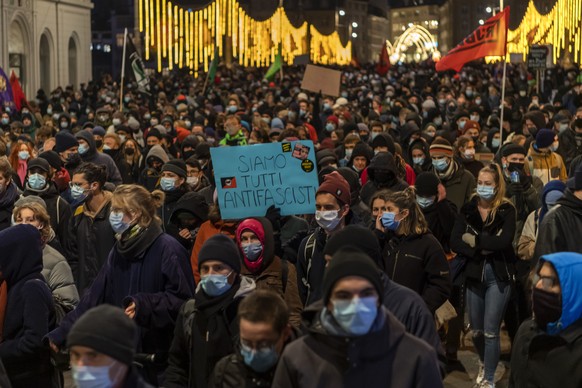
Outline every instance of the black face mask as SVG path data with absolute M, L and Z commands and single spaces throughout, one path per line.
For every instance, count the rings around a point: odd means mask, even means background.
M 124 150 L 125 154 L 129 156 L 133 156 L 135 153 L 135 149 L 133 148 L 125 148 Z
M 66 165 L 69 166 L 77 166 L 81 161 L 81 156 L 77 153 L 73 153 L 75 154 L 70 154 L 67 159 Z
M 562 314 L 562 305 L 561 294 L 558 294 L 550 292 L 534 287 L 532 294 L 532 304 L 535 320 L 541 329 L 546 330 L 548 324 L 558 321 Z
M 524 164 L 522 163 L 516 163 L 510 162 L 508 165 L 508 171 L 512 172 L 517 171 L 515 172 L 523 173 L 524 171 Z
M 394 181 L 395 177 L 394 173 L 393 173 L 389 171 L 375 171 L 374 175 L 375 179 L 375 181 L 379 183 L 380 184 L 384 184 L 384 185 L 392 183 Z
M 103 140 L 95 140 L 96 148 L 101 148 L 103 145 Z
M 194 155 L 195 155 L 195 150 L 191 150 L 189 151 L 185 151 L 184 150 L 182 159 L 185 161 L 187 160 Z

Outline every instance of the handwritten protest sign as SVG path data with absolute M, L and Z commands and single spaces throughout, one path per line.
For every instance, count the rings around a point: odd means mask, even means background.
M 341 78 L 341 71 L 335 70 L 313 65 L 307 65 L 305 71 L 301 86 L 302 89 L 317 93 L 321 92 L 323 95 L 338 96 L 340 95 Z
M 218 196 L 218 201 L 223 219 L 242 219 L 255 216 L 264 216 L 268 208 L 273 204 L 281 209 L 281 215 L 312 214 L 315 210 L 315 196 L 318 186 L 318 181 L 313 143 L 309 141 L 294 141 L 288 142 L 229 147 L 211 148 L 211 153 Z

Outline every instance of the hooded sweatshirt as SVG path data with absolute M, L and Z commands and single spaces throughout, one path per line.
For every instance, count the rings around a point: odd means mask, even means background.
M 375 192 L 382 189 L 389 189 L 393 191 L 401 191 L 408 187 L 408 184 L 402 180 L 398 178 L 398 170 L 393 155 L 389 152 L 379 152 L 372 160 L 368 169 L 368 174 L 369 180 L 363 187 L 361 193 L 362 200 L 366 203 L 370 203 L 370 201 Z M 386 180 L 381 180 L 379 172 L 388 172 L 390 179 Z
M 113 159 L 109 155 L 98 152 L 96 146 L 95 141 L 92 134 L 86 130 L 82 130 L 75 135 L 76 138 L 85 140 L 89 144 L 89 149 L 83 154 L 79 154 L 84 162 L 90 162 L 99 165 L 105 165 L 107 172 L 107 181 L 111 183 L 115 186 L 122 185 L 122 180 L 121 175 Z

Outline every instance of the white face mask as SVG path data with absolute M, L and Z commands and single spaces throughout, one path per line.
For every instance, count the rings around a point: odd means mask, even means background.
M 340 210 L 332 210 L 328 211 L 316 211 L 315 216 L 316 222 L 327 232 L 334 231 L 339 224 L 342 218 L 339 215 Z
M 197 185 L 199 181 L 199 177 L 187 177 L 187 184 L 189 184 L 191 186 L 195 186 Z
M 114 364 L 113 362 L 112 364 L 98 367 L 94 366 L 79 366 L 73 365 L 72 370 L 73 378 L 78 388 L 108 388 L 113 387 L 114 383 L 109 374 L 110 369 Z

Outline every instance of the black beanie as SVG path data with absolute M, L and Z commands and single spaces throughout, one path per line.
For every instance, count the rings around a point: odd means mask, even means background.
M 432 172 L 421 172 L 417 177 L 414 185 L 416 190 L 417 194 L 422 197 L 430 197 L 438 195 L 438 186 L 440 182 L 439 178 Z
M 76 321 L 69 332 L 67 339 L 67 346 L 84 346 L 106 355 L 128 366 L 132 364 L 137 344 L 137 328 L 133 320 L 129 318 L 121 308 L 106 304 L 102 304 L 87 311 Z
M 209 238 L 202 246 L 198 256 L 198 268 L 200 269 L 203 262 L 211 260 L 216 260 L 224 263 L 231 267 L 239 275 L 241 271 L 241 260 L 239 250 L 233 240 L 227 236 L 220 233 Z
M 168 171 L 168 172 L 172 172 L 183 178 L 187 178 L 187 169 L 186 164 L 183 160 L 179 159 L 174 159 L 165 163 L 162 167 L 161 172 Z
M 78 140 L 70 132 L 66 131 L 61 131 L 56 134 L 55 139 L 55 145 L 53 149 L 55 152 L 60 153 L 65 151 L 71 148 L 79 145 Z
M 326 255 L 334 256 L 341 248 L 352 247 L 358 249 L 370 257 L 375 263 L 379 267 L 382 262 L 382 251 L 378 239 L 370 229 L 359 225 L 349 225 L 331 236 L 325 245 L 323 253 Z
M 508 144 L 502 148 L 502 155 L 503 157 L 507 157 L 510 155 L 514 154 L 518 154 L 527 155 L 527 152 L 524 147 L 521 146 L 513 143 Z
M 39 157 L 29 161 L 27 167 L 27 171 L 29 171 L 33 168 L 38 168 L 47 173 L 50 173 L 50 165 L 49 163 L 46 159 Z
M 355 276 L 363 278 L 369 281 L 375 288 L 379 296 L 379 302 L 382 303 L 383 299 L 384 289 L 379 270 L 370 257 L 358 249 L 352 248 L 343 248 L 334 254 L 330 263 L 325 271 L 323 281 L 323 301 L 326 306 L 328 304 L 334 285 L 340 280 L 346 277 Z

